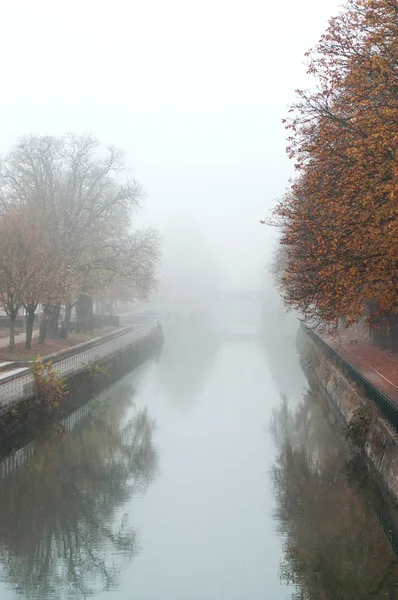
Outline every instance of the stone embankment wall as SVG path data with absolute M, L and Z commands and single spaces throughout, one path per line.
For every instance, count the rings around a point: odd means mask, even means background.
M 356 410 L 370 405 L 374 409 L 364 450 L 365 455 L 394 501 L 398 504 L 398 436 L 390 425 L 377 411 L 372 401 L 367 398 L 365 391 L 360 389 L 351 379 L 336 366 L 331 358 L 327 356 L 321 347 L 302 330 L 299 329 L 297 341 L 303 368 L 311 385 L 316 386 L 326 394 L 330 407 L 336 415 L 345 425 L 349 424 Z
M 42 425 L 44 421 L 65 417 L 71 412 L 84 404 L 95 394 L 101 391 L 120 378 L 140 365 L 151 357 L 157 357 L 161 352 L 164 340 L 162 329 L 154 329 L 145 336 L 133 342 L 128 346 L 109 356 L 103 358 L 99 369 L 93 369 L 91 365 L 66 377 L 67 383 L 68 395 L 60 405 L 56 407 L 43 406 L 36 402 L 34 397 L 27 398 L 12 406 L 10 410 L 0 415 L 0 444 L 6 445 L 17 437 L 22 437 L 27 434 L 39 424 Z

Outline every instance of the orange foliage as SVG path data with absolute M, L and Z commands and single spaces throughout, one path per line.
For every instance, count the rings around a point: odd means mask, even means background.
M 287 304 L 299 310 L 307 317 L 331 323 L 344 316 L 351 323 L 363 311 L 364 301 L 373 300 L 368 320 L 371 325 L 379 318 L 398 313 L 398 4 L 396 0 L 349 0 L 343 13 L 330 21 L 328 29 L 315 48 L 309 52 L 309 73 L 317 78 L 318 88 L 316 92 L 298 92 L 299 101 L 290 108 L 291 117 L 284 122 L 290 132 L 288 154 L 295 159 L 299 176 L 288 195 L 276 207 L 275 216 L 283 220 L 282 242 L 289 250 L 284 282 Z

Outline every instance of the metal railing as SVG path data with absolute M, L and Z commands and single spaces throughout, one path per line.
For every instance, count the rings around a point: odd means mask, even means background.
M 379 523 L 382 528 L 385 535 L 389 541 L 393 551 L 398 556 L 398 540 L 397 533 L 394 528 L 390 520 L 386 516 L 383 512 L 379 511 L 375 513 Z
M 152 326 L 146 326 L 118 337 L 65 359 L 54 363 L 54 370 L 58 372 L 61 376 L 67 376 L 82 370 L 88 366 L 125 348 L 132 345 L 139 340 L 149 335 L 152 329 Z M 12 404 L 20 401 L 29 397 L 33 394 L 33 378 L 28 369 L 26 369 L 27 373 L 0 384 L 0 412 L 7 408 Z
M 33 456 L 35 447 L 33 442 L 30 443 L 16 451 L 5 457 L 0 461 L 0 479 L 3 479 L 7 477 L 19 467 L 26 465 L 31 457 Z
M 32 441 L 24 446 L 6 456 L 0 460 L 0 479 L 4 479 L 21 467 L 25 466 L 34 455 L 36 447 L 35 441 Z M 81 422 L 86 417 L 90 414 L 91 407 L 89 403 L 87 403 L 60 421 L 60 425 L 66 430 L 71 430 Z
M 308 328 L 305 324 L 301 323 L 301 326 L 307 334 L 335 360 L 337 365 L 343 369 L 356 383 L 362 387 L 366 395 L 377 407 L 381 413 L 393 427 L 398 434 L 398 406 L 384 393 L 379 389 L 337 351 L 333 348 L 317 334 L 312 330 Z

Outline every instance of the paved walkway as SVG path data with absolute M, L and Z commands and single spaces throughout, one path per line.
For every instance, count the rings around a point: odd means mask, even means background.
M 349 339 L 352 335 L 348 334 L 340 336 L 338 340 L 330 337 L 324 340 L 334 348 L 349 362 L 354 366 L 370 381 L 398 405 L 398 356 L 374 346 L 367 340 L 359 340 L 357 344 L 350 344 Z
M 4 337 L 0 338 L 0 349 L 5 348 L 7 348 L 9 344 L 9 336 Z M 15 343 L 18 343 L 25 342 L 26 338 L 26 336 L 25 332 L 21 332 L 20 334 L 15 336 Z M 39 330 L 34 330 L 33 333 L 33 338 L 37 338 L 39 334 Z

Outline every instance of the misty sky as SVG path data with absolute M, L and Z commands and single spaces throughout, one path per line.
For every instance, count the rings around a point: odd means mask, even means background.
M 186 0 L 156 0 L 99 2 L 92 0 L 62 2 L 55 0 L 2 0 L 1 7 L 2 34 L 0 38 L 2 75 L 0 152 L 4 152 L 22 133 L 62 134 L 66 131 L 93 133 L 106 143 L 112 143 L 124 149 L 136 176 L 148 193 L 143 220 L 165 231 L 170 221 L 187 214 L 205 230 L 222 263 L 228 285 L 257 285 L 271 245 L 271 231 L 257 224 L 286 187 L 293 170 L 285 154 L 285 132 L 281 123 L 296 88 L 308 86 L 302 54 L 316 42 L 341 3 L 334 0 L 287 0 L 283 2 L 208 0 L 197 2 Z

